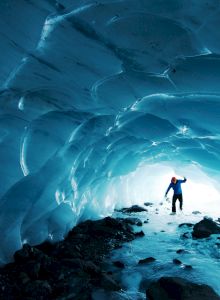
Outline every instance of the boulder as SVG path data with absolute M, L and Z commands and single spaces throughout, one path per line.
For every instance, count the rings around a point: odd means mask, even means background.
M 142 222 L 139 218 L 135 218 L 129 217 L 130 218 L 126 218 L 125 221 L 126 222 L 131 225 L 142 226 Z
M 147 299 L 152 300 L 169 300 L 173 299 L 178 300 L 220 300 L 220 298 L 216 292 L 212 288 L 207 285 L 203 284 L 199 284 L 193 283 L 185 279 L 180 278 L 176 277 L 161 277 L 158 281 L 151 283 L 146 292 Z
M 120 211 L 124 213 L 134 213 L 146 211 L 147 212 L 148 210 L 144 208 L 137 205 L 134 205 L 129 208 L 124 208 L 118 211 Z
M 175 258 L 174 260 L 173 258 L 173 263 L 177 265 L 181 265 L 183 263 L 181 261 Z
M 144 264 L 154 262 L 156 259 L 153 257 L 147 257 L 147 258 L 139 260 L 138 264 Z
M 206 238 L 210 236 L 212 234 L 219 234 L 220 232 L 220 228 L 213 220 L 208 218 L 204 218 L 204 219 L 194 225 L 192 235 L 195 238 Z

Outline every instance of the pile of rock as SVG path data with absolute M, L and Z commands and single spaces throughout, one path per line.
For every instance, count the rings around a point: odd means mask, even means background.
M 0 270 L 0 299 L 14 300 L 15 299 L 36 299 L 40 300 L 49 299 L 81 299 L 91 299 L 91 295 L 94 289 L 99 288 L 106 290 L 115 291 L 120 289 L 120 285 L 114 279 L 112 275 L 104 271 L 102 267 L 102 262 L 106 254 L 113 249 L 121 246 L 122 243 L 132 241 L 138 235 L 134 233 L 131 224 L 141 225 L 137 219 L 115 219 L 108 217 L 102 220 L 83 222 L 74 228 L 68 235 L 65 240 L 55 244 L 51 244 L 47 242 L 35 247 L 25 244 L 21 250 L 17 251 L 14 255 L 14 263 L 10 263 Z

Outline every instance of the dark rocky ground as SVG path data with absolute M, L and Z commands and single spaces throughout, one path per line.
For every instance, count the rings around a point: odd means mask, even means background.
M 137 218 L 115 219 L 108 217 L 102 220 L 83 222 L 74 228 L 68 235 L 65 240 L 55 244 L 51 244 L 47 242 L 35 247 L 25 244 L 21 250 L 17 251 L 14 255 L 14 262 L 6 265 L 0 271 L 0 299 L 8 300 L 17 299 L 26 299 L 30 300 L 35 299 L 39 300 L 54 299 L 92 299 L 92 293 L 97 287 L 109 291 L 117 291 L 121 289 L 120 284 L 114 280 L 113 274 L 105 272 L 102 267 L 102 261 L 109 252 L 117 247 L 121 247 L 122 243 L 131 241 L 140 235 L 134 233 L 131 224 L 138 224 L 140 227 L 140 222 Z
M 0 269 L 0 299 L 5 300 L 48 300 L 52 299 L 63 300 L 69 299 L 80 300 L 93 299 L 93 292 L 100 289 L 104 291 L 109 295 L 121 290 L 121 284 L 116 280 L 117 276 L 112 271 L 108 271 L 105 267 L 105 259 L 112 250 L 122 247 L 123 243 L 132 241 L 136 238 L 144 236 L 144 231 L 134 232 L 132 226 L 142 226 L 142 221 L 134 216 L 123 218 L 113 218 L 109 217 L 96 221 L 86 221 L 74 227 L 63 241 L 53 244 L 46 242 L 37 246 L 32 246 L 25 244 L 21 250 L 17 251 L 14 255 L 14 262 L 6 265 Z M 148 282 L 143 286 L 146 291 L 146 298 L 150 300 L 220 300 L 220 297 L 215 293 L 213 289 L 206 285 L 199 285 L 178 277 L 163 277 L 155 282 Z M 183 223 L 178 226 L 192 228 L 192 233 L 188 232 L 187 238 L 205 238 L 212 234 L 220 233 L 219 223 L 206 218 L 194 225 L 190 223 Z M 133 207 L 120 210 L 125 214 L 136 213 L 143 211 L 141 207 L 135 206 L 131 206 Z M 154 256 L 141 259 L 138 264 L 148 264 L 155 261 Z M 126 267 L 121 261 L 113 261 L 112 265 L 120 270 Z M 191 270 L 192 266 L 183 265 L 179 259 L 174 259 L 173 263 Z M 178 249 L 176 253 L 183 253 L 184 249 Z M 114 296 L 114 299 L 123 299 L 119 297 Z

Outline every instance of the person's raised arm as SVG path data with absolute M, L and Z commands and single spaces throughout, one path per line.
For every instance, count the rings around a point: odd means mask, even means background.
M 182 183 L 183 183 L 187 181 L 186 177 L 184 175 L 183 178 L 185 179 L 182 180 L 178 180 Z

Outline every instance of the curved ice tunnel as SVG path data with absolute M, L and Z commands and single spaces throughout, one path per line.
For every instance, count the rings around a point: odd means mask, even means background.
M 186 211 L 199 210 L 214 215 L 217 210 L 220 192 L 216 183 L 219 179 L 220 141 L 219 137 L 220 103 L 219 85 L 220 73 L 220 48 L 215 28 L 218 24 L 220 1 L 191 1 L 184 4 L 177 0 L 147 2 L 130 0 L 118 1 L 79 1 L 69 4 L 65 1 L 60 1 L 63 7 L 52 1 L 27 2 L 22 0 L 15 4 L 10 1 L 0 3 L 1 25 L 1 52 L 6 54 L 1 59 L 0 85 L 0 157 L 1 165 L 0 196 L 0 227 L 2 246 L 0 252 L 0 258 L 3 263 L 11 259 L 13 252 L 25 242 L 37 244 L 47 239 L 54 241 L 62 239 L 71 227 L 81 220 L 89 218 L 97 218 L 111 214 L 114 208 L 149 201 L 159 204 L 172 174 L 188 176 L 189 180 L 184 189 Z

